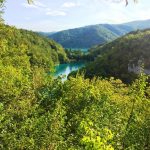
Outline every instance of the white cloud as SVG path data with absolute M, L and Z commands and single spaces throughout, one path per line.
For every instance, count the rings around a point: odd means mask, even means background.
M 46 15 L 53 16 L 66 16 L 67 15 L 64 11 L 58 10 L 53 10 L 55 11 L 51 10 L 53 11 L 50 10 L 46 12 Z
M 8 19 L 8 23 L 12 22 L 18 24 L 19 20 L 21 23 L 21 20 L 25 19 L 26 23 L 22 22 L 22 26 L 20 27 L 28 27 L 28 29 L 46 31 L 50 31 L 50 30 L 54 31 L 61 30 L 69 28 L 73 28 L 92 24 L 109 23 L 120 23 L 127 22 L 135 20 L 150 19 L 150 8 L 149 10 L 150 1 L 146 0 L 140 1 L 136 4 L 131 1 L 127 7 L 126 8 L 124 0 L 57 0 L 35 0 L 33 4 L 29 5 L 26 3 L 21 4 L 28 9 L 24 9 L 18 14 L 14 16 L 11 15 L 14 14 L 9 12 L 13 10 L 13 7 L 17 9 L 19 5 L 17 5 L 11 0 L 7 0 L 11 3 L 10 4 L 7 11 L 11 14 L 9 16 L 5 14 L 6 22 Z M 18 11 L 16 10 L 17 13 L 21 9 L 18 9 Z M 34 9 L 30 12 L 29 9 Z M 31 19 L 27 17 L 26 16 L 32 17 L 31 18 Z M 49 20 L 52 22 L 46 21 L 44 20 Z
M 26 8 L 32 8 L 40 10 L 45 14 L 49 16 L 66 16 L 67 15 L 66 12 L 62 11 L 64 10 L 61 10 L 57 9 L 59 10 L 55 9 L 57 10 L 52 10 L 42 3 L 37 1 L 36 0 L 33 4 L 29 4 L 25 3 L 21 4 Z
M 34 3 L 36 6 L 46 8 L 46 5 L 40 2 L 36 1 Z
M 79 3 L 69 2 L 65 2 L 62 6 L 62 7 L 67 8 L 76 7 L 81 5 Z
M 23 6 L 26 8 L 46 8 L 46 4 L 45 6 L 43 3 L 36 1 L 32 4 L 24 3 L 22 3 L 22 7 Z
M 37 6 L 32 4 L 22 3 L 22 6 L 26 8 L 39 8 Z

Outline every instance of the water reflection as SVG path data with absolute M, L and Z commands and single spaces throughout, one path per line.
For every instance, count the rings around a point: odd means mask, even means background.
M 83 62 L 77 62 L 75 63 L 70 63 L 57 65 L 55 68 L 56 72 L 55 70 L 54 76 L 56 77 L 60 76 L 63 77 L 63 81 L 68 79 L 67 78 L 67 77 L 69 74 L 70 73 L 73 71 L 77 70 L 85 65 L 85 63 Z

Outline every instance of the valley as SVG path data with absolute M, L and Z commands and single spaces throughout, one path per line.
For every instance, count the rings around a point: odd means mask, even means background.
M 53 150 L 70 149 L 84 149 L 91 150 L 91 145 L 96 150 L 103 149 L 101 150 L 128 149 L 134 145 L 135 150 L 145 150 L 149 147 L 149 143 L 147 139 L 149 135 L 149 112 L 150 88 L 147 82 L 148 77 L 146 75 L 136 76 L 132 73 L 128 74 L 127 67 L 131 59 L 135 65 L 140 57 L 144 58 L 145 67 L 149 69 L 149 41 L 150 29 L 132 32 L 111 42 L 95 46 L 86 53 L 80 50 L 66 50 L 59 44 L 49 39 L 27 30 L 21 30 L 2 24 L 0 27 L 0 55 L 1 59 L 0 64 L 0 72 L 1 76 L 0 81 L 0 114 L 3 118 L 0 118 L 1 124 L 0 130 L 6 130 L 0 133 L 1 137 L 0 148 L 23 149 L 38 149 L 52 147 L 53 144 Z M 89 60 L 86 64 L 80 60 Z M 100 137 L 100 140 L 96 141 L 94 140 Z M 135 114 L 138 118 L 134 118 Z M 131 84 L 125 84 L 126 82 Z M 128 129 L 126 127 L 128 123 Z M 77 75 L 77 70 L 79 70 Z
M 91 1 L 85 0 L 81 1 L 67 0 L 50 1 L 46 0 L 40 1 L 30 0 L 24 1 L 0 0 L 0 150 L 150 150 L 150 49 L 150 18 L 146 20 L 138 20 L 148 18 L 150 4 L 147 0 L 139 1 L 135 6 L 135 1 L 107 1 L 103 0 L 99 1 Z M 76 27 L 83 24 L 90 24 L 100 22 L 101 24 L 86 26 L 79 28 L 69 29 L 58 32 L 51 32 L 69 27 Z M 121 22 L 121 24 L 114 24 L 110 22 Z M 105 21 L 109 23 L 101 23 Z

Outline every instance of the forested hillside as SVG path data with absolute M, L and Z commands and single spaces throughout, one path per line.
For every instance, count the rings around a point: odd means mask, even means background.
M 136 67 L 140 65 L 139 62 L 144 63 L 144 68 L 148 70 L 150 69 L 150 31 L 149 29 L 147 30 L 132 32 L 114 41 L 107 44 L 101 45 L 98 46 L 90 50 L 90 58 L 94 60 L 94 62 L 87 66 L 86 69 L 86 76 L 89 77 L 98 76 L 109 77 L 113 76 L 114 77 L 119 78 L 127 82 L 129 82 L 134 79 L 135 76 L 136 75 L 128 71 L 129 67 L 134 69 L 134 65 Z
M 27 56 L 30 60 L 32 66 L 36 66 L 46 68 L 44 69 L 48 68 L 48 69 L 55 64 L 60 63 L 66 62 L 67 60 L 66 54 L 62 46 L 52 40 L 50 40 L 41 36 L 36 33 L 30 31 L 24 30 L 19 30 L 14 27 L 11 27 L 6 25 L 0 24 L 0 41 L 2 45 L 3 43 L 8 46 L 6 48 L 5 52 L 1 51 L 1 54 L 7 52 L 8 58 L 14 55 L 14 57 L 16 57 L 15 54 L 17 55 L 21 55 L 18 53 L 22 53 Z M 20 50 L 24 49 L 23 50 L 23 51 Z
M 71 29 L 54 33 L 55 34 L 48 34 L 47 32 L 46 36 L 53 39 L 64 46 L 66 48 L 89 48 L 95 45 L 104 43 L 109 42 L 132 31 L 134 31 L 138 29 L 143 29 L 150 28 L 150 20 L 146 20 L 144 21 L 138 21 L 121 24 L 105 24 L 93 25 L 79 28 Z
M 59 43 L 63 45 L 64 47 L 69 48 L 88 48 L 99 43 L 104 43 L 108 41 L 110 41 L 118 37 L 117 34 L 114 33 L 108 29 L 101 25 L 99 26 L 89 26 L 81 28 L 67 30 L 56 33 L 49 36 L 48 37 L 53 39 L 57 41 Z
M 58 62 L 58 59 L 55 60 L 52 56 L 53 52 L 64 52 L 61 46 L 53 42 L 38 36 L 34 33 L 22 30 L 18 30 L 13 27 L 9 27 L 4 25 L 0 25 L 0 149 L 7 149 L 16 150 L 16 149 L 39 150 L 43 149 L 56 150 L 123 150 L 133 149 L 138 150 L 146 150 L 150 149 L 150 144 L 149 142 L 150 136 L 149 132 L 150 128 L 150 122 L 149 118 L 150 112 L 149 106 L 150 96 L 150 86 L 146 83 L 147 77 L 143 75 L 130 86 L 123 84 L 121 80 L 115 80 L 112 78 L 107 80 L 99 79 L 84 79 L 84 76 L 78 76 L 62 83 L 61 79 L 54 79 L 45 72 L 51 62 Z M 145 31 L 147 36 L 149 35 L 149 31 Z M 144 36 L 143 31 L 140 36 Z M 131 40 L 135 36 L 131 36 Z

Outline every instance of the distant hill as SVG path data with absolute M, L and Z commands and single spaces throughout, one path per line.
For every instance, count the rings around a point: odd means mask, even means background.
M 53 39 L 57 42 L 61 44 L 63 47 L 68 48 L 89 48 L 95 45 L 104 43 L 109 42 L 132 31 L 134 31 L 138 29 L 143 29 L 150 28 L 150 20 L 147 20 L 143 21 L 137 21 L 121 24 L 103 24 L 87 26 L 79 28 L 71 29 L 58 32 L 51 34 L 52 33 L 48 34 L 47 32 L 46 36 Z
M 131 27 L 136 30 L 139 29 L 143 29 L 150 28 L 150 19 L 148 20 L 140 21 L 136 21 L 125 23 L 123 24 L 126 25 L 127 25 Z
M 145 71 L 145 73 L 150 74 L 150 29 L 146 29 L 148 30 L 144 30 L 140 31 L 140 30 L 132 32 L 122 37 L 117 39 L 112 42 L 102 45 L 100 45 L 92 49 L 91 49 L 89 57 L 94 59 L 94 61 L 85 68 L 86 76 L 91 78 L 95 76 L 112 77 L 121 78 L 123 81 L 128 82 L 132 81 L 136 76 L 135 74 L 139 73 L 140 66 L 143 62 L 144 63 Z
M 46 37 L 56 33 L 57 32 L 36 32 L 41 35 L 46 36 Z

